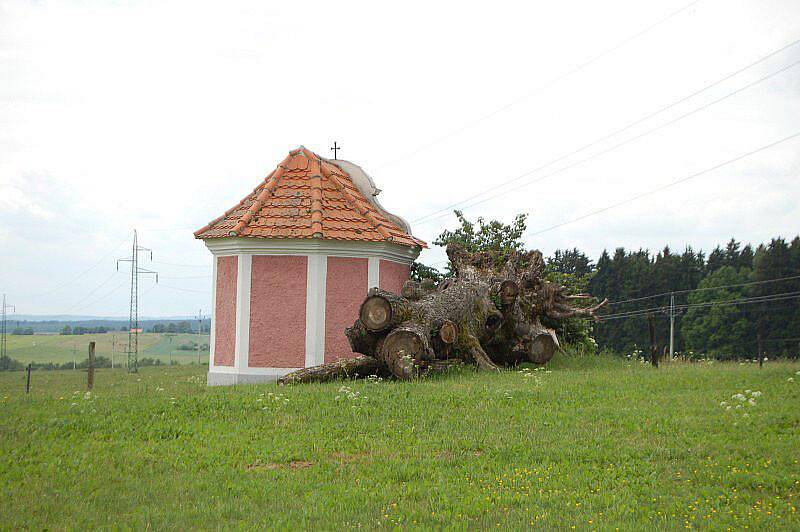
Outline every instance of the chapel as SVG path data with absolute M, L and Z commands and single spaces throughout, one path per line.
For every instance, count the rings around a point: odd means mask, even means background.
M 376 199 L 380 191 L 360 166 L 343 160 L 324 159 L 303 146 L 294 150 L 244 199 L 194 234 L 203 241 L 213 256 L 213 290 L 208 385 L 220 385 L 273 381 L 291 371 L 354 356 L 343 331 L 357 319 L 360 305 L 371 286 L 398 293 L 408 278 L 411 264 L 427 244 L 412 235 L 408 222 L 384 209 Z

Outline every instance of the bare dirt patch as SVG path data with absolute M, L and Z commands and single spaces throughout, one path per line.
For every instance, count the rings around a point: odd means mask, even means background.
M 274 470 L 281 469 L 288 469 L 295 470 L 304 469 L 312 466 L 314 462 L 304 461 L 292 461 L 287 463 L 276 463 L 272 462 L 268 463 L 255 462 L 246 466 L 246 471 Z

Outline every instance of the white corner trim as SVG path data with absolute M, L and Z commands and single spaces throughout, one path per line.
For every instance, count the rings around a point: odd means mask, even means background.
M 249 359 L 250 306 L 251 295 L 252 267 L 252 255 L 246 254 L 239 254 L 237 262 L 237 284 L 236 307 L 236 341 L 234 366 L 239 372 L 248 367 Z
M 305 342 L 305 367 L 310 367 L 324 363 L 325 339 L 325 312 L 327 269 L 327 256 L 318 254 L 307 255 L 306 321 Z
M 214 361 L 215 351 L 215 336 L 216 314 L 216 301 L 217 279 L 217 267 L 218 257 L 214 256 L 213 258 L 212 277 L 212 292 L 211 311 L 209 347 L 209 372 L 215 369 Z
M 376 257 L 370 257 L 368 260 L 368 283 L 367 290 L 368 290 L 374 287 L 380 287 L 380 258 Z
M 345 257 L 364 258 L 376 257 L 409 265 L 418 257 L 421 249 L 388 242 L 368 242 L 315 239 L 280 239 L 236 237 L 205 239 L 204 243 L 214 256 L 231 254 L 276 255 L 319 255 Z

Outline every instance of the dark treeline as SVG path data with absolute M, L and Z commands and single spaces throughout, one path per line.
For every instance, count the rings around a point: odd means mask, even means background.
M 800 269 L 800 236 L 789 242 L 779 237 L 755 248 L 732 240 L 724 247 L 717 247 L 708 256 L 689 247 L 680 254 L 666 248 L 654 255 L 647 250 L 628 251 L 620 247 L 612 253 L 604 252 L 595 265 L 577 249 L 556 252 L 548 261 L 550 269 L 587 279 L 590 293 L 599 298 L 608 298 L 611 303 L 604 313 L 608 315 L 651 309 L 656 318 L 657 342 L 661 348 L 669 344 L 669 318 L 665 310 L 670 304 L 670 292 L 675 292 L 675 303 L 680 312 L 676 319 L 675 350 L 686 354 L 723 358 L 755 358 L 760 335 L 766 356 L 797 356 L 800 345 Z M 594 327 L 594 337 L 600 347 L 622 353 L 649 349 L 650 340 L 646 315 L 604 321 Z M 753 297 L 782 298 L 774 301 L 759 301 L 746 304 L 721 304 L 721 302 Z M 618 302 L 662 293 L 666 295 L 622 303 Z M 799 278 L 767 283 L 760 282 L 792 276 Z

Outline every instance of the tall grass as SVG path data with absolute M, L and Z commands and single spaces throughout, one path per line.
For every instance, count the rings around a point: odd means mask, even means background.
M 0 375 L 0 484 L 3 493 L 0 518 L 4 528 L 279 528 L 514 528 L 535 527 L 552 529 L 741 528 L 797 529 L 800 492 L 800 374 L 800 365 L 769 362 L 760 371 L 756 365 L 672 363 L 657 370 L 641 363 L 608 358 L 559 356 L 545 369 L 523 368 L 491 375 L 467 369 L 420 382 L 361 381 L 284 387 L 269 384 L 208 389 L 199 368 L 147 368 L 138 375 L 99 369 L 95 393 L 85 396 L 81 372 L 36 372 L 31 394 L 25 397 L 21 373 Z M 762 392 L 751 406 L 731 397 L 746 390 Z

